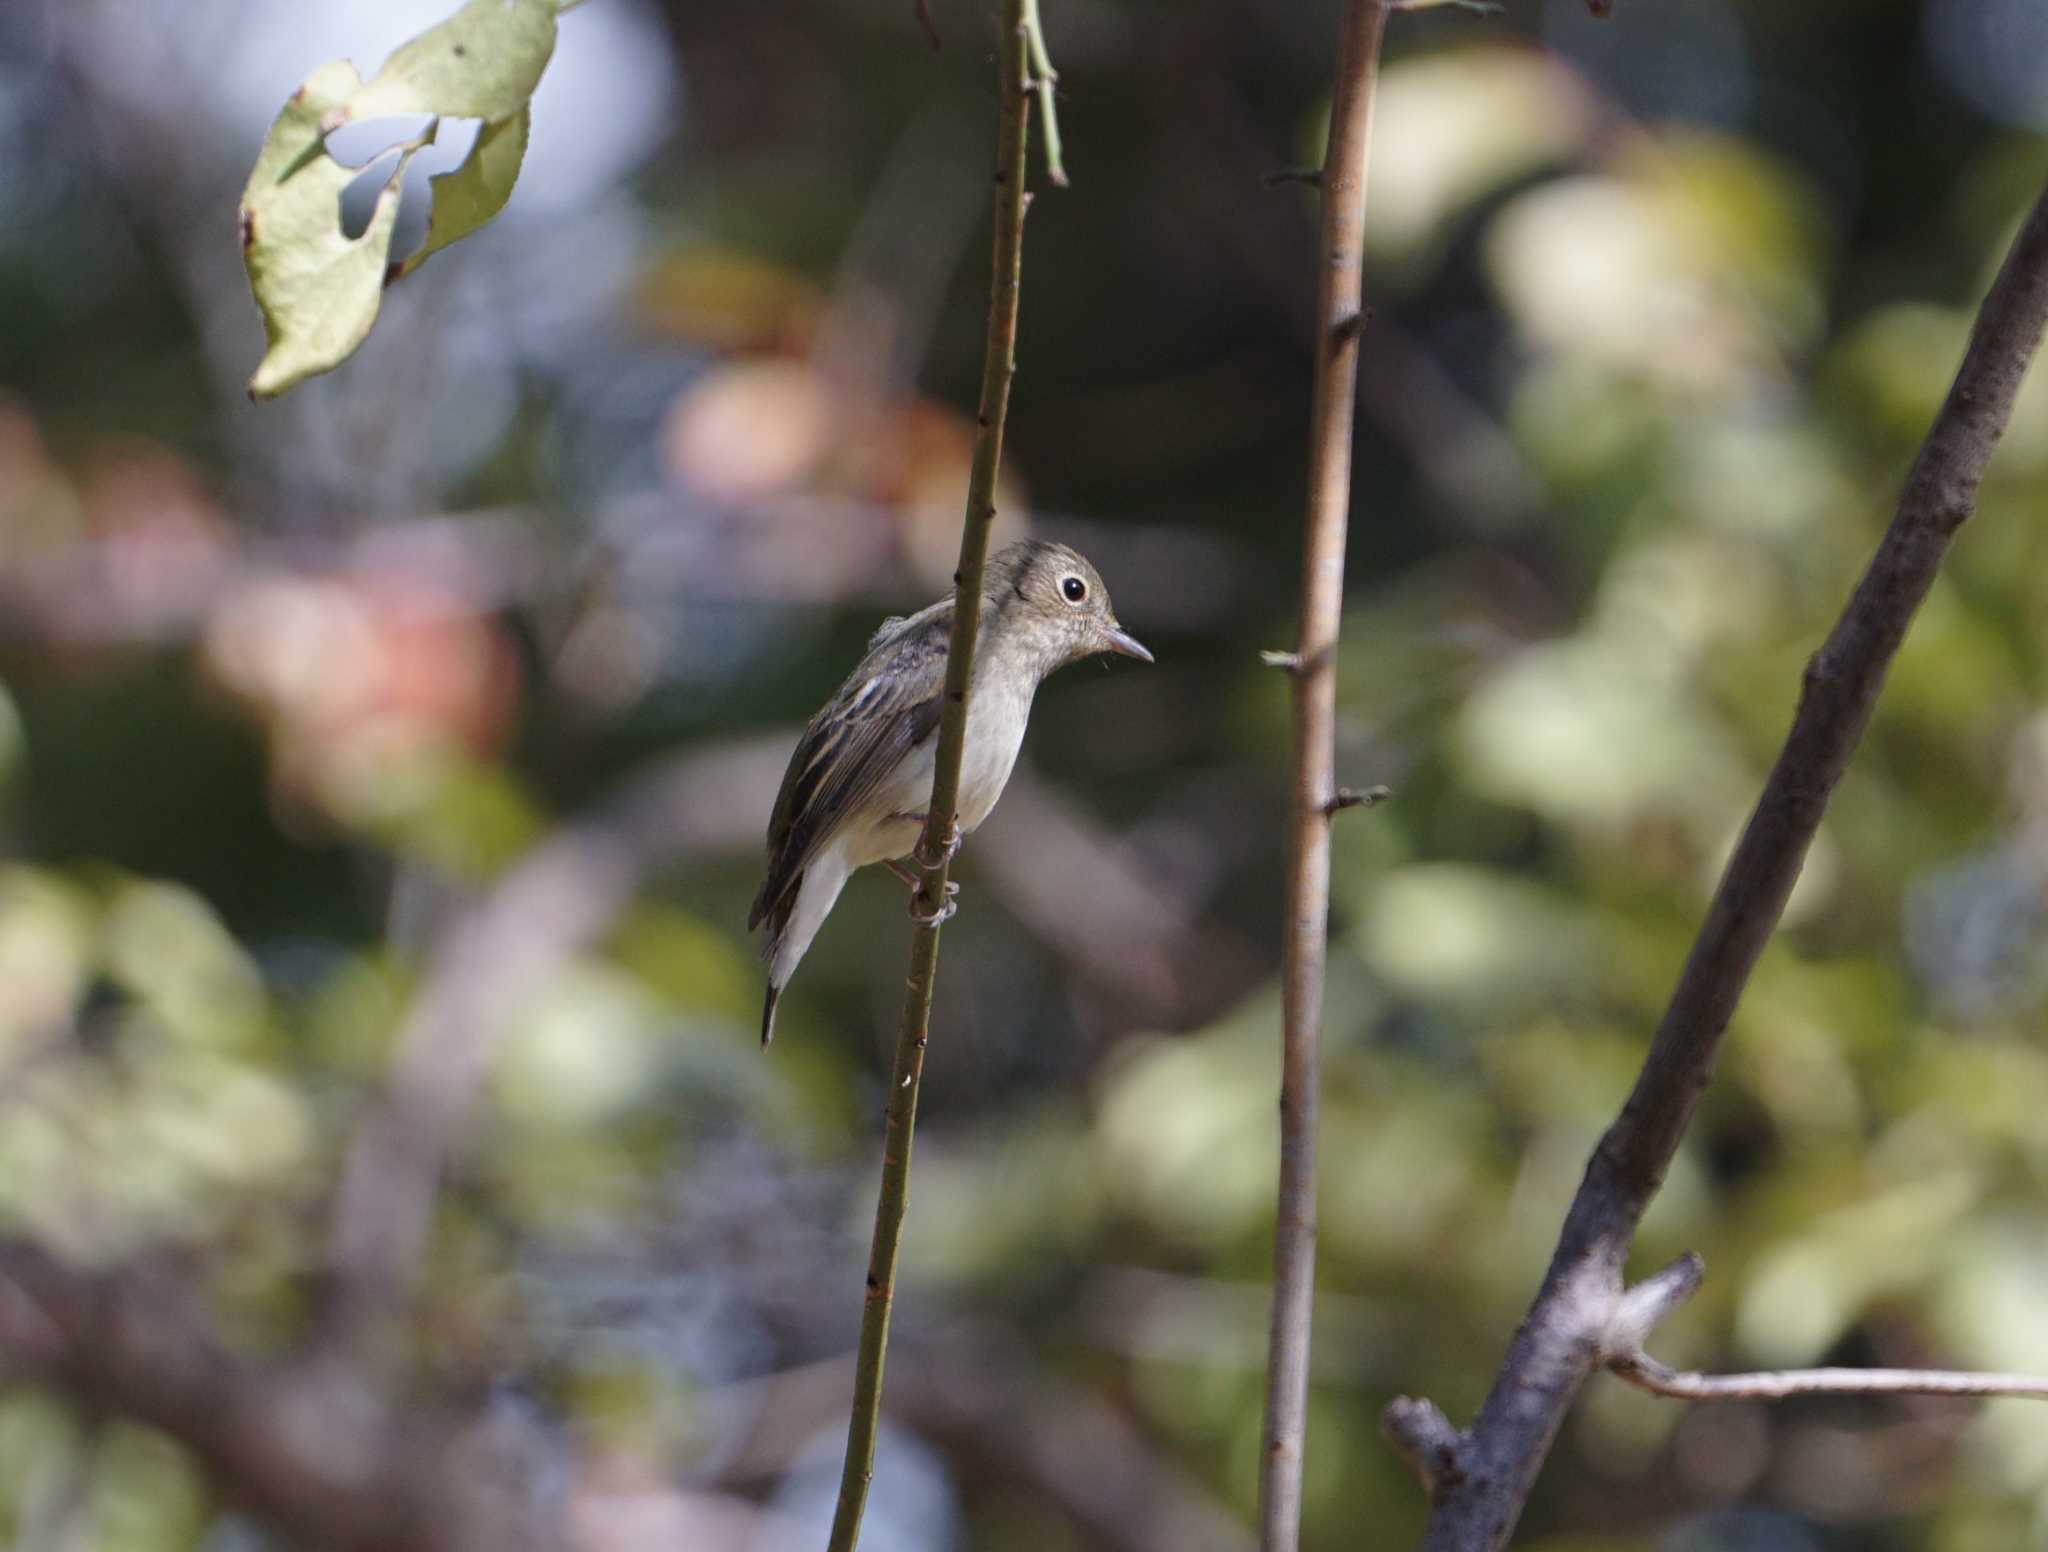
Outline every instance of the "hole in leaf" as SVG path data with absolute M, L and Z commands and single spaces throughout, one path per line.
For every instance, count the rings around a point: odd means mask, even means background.
M 362 169 L 341 194 L 339 219 L 344 236 L 354 241 L 366 230 L 378 196 L 388 182 L 398 146 L 423 132 L 428 118 L 386 118 L 340 128 L 327 142 L 338 163 Z M 401 202 L 389 254 L 394 263 L 424 244 L 431 203 L 430 178 L 455 169 L 468 154 L 480 130 L 480 119 L 443 120 L 433 143 L 417 152 L 408 163 L 401 189 Z M 356 130 L 376 130 L 370 140 L 356 140 L 352 152 L 375 146 L 360 164 L 335 149 L 336 141 Z
M 372 159 L 343 190 L 339 199 L 338 219 L 343 235 L 352 241 L 361 237 L 368 228 L 378 197 L 388 181 L 397 156 L 396 152 L 387 151 L 384 155 Z
M 468 155 L 483 125 L 480 119 L 442 119 L 435 143 L 423 149 L 410 161 L 404 180 L 402 202 L 390 252 L 391 261 L 399 262 L 424 246 L 432 204 L 431 178 L 455 170 Z
M 324 146 L 330 156 L 344 167 L 366 168 L 395 146 L 418 138 L 432 121 L 431 115 L 412 115 L 389 116 L 342 124 L 325 137 Z

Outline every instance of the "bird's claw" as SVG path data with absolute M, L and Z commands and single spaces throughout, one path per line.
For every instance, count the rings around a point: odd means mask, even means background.
M 926 865 L 920 853 L 912 853 L 916 864 L 925 872 L 935 871 L 937 867 L 949 864 L 957 854 L 962 844 L 962 834 L 956 822 L 950 826 L 942 844 L 941 855 L 937 863 Z
M 959 883 L 949 880 L 944 885 L 942 902 L 934 912 L 926 913 L 920 909 L 917 896 L 913 895 L 910 904 L 909 913 L 914 923 L 927 928 L 935 928 L 951 918 L 958 910 Z

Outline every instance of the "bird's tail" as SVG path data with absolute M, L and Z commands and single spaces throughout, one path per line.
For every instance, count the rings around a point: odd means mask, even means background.
M 757 901 L 750 926 L 760 922 L 764 927 L 760 955 L 769 967 L 761 1028 L 761 1043 L 764 1050 L 772 1040 L 776 1008 L 788 973 L 777 961 L 803 881 L 802 873 L 793 878 L 780 896 L 772 902 Z

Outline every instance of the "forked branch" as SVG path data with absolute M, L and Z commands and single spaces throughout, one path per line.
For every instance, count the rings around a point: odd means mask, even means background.
M 1808 664 L 1791 729 L 1719 885 L 1633 1090 L 1593 1154 L 1536 1297 L 1471 1428 L 1458 1439 L 1456 1478 L 1432 1483 L 1433 1505 L 1422 1543 L 1427 1552 L 1487 1552 L 1505 1545 L 1571 1402 L 1588 1375 L 1618 1349 L 1613 1324 L 1626 1310 L 1621 1274 L 1633 1236 L 1693 1117 L 1740 994 L 1780 917 L 1831 795 L 1870 719 L 1887 671 L 1955 533 L 1974 511 L 1977 490 L 2048 320 L 2048 192 L 2026 218 L 1980 310 L 1962 366 L 1910 471 L 1890 526 L 1831 634 Z M 1722 1381 L 1671 1374 L 1681 1393 L 1711 1393 Z M 1629 1379 L 1662 1378 L 1638 1356 L 1627 1365 Z

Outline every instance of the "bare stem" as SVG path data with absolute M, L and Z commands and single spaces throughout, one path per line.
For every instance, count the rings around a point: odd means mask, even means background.
M 912 899 L 913 928 L 908 989 L 887 1104 L 881 1185 L 867 1274 L 846 1455 L 828 1552 L 854 1552 L 872 1475 L 880 1399 L 911 1158 L 915 1114 L 926 1045 L 958 797 L 973 661 L 982 606 L 982 587 L 1015 353 L 1027 174 L 1027 133 L 1031 98 L 1026 65 L 1031 0 L 1005 0 L 994 182 L 994 233 L 991 290 L 975 445 L 955 586 L 955 602 L 931 801 L 916 853 L 925 880 Z
M 1276 660 L 1292 674 L 1294 701 L 1293 782 L 1283 956 L 1283 1035 L 1280 1162 L 1275 1238 L 1273 1299 L 1260 1473 L 1261 1552 L 1294 1552 L 1299 1536 L 1316 1233 L 1316 1145 L 1322 1001 L 1327 949 L 1330 817 L 1338 806 L 1335 779 L 1336 654 L 1341 616 L 1359 346 L 1366 177 L 1375 82 L 1387 11 L 1385 0 L 1347 0 L 1342 21 L 1329 137 L 1319 183 L 1322 198 L 1315 365 L 1297 650 Z
M 2048 1376 L 1910 1369 L 1819 1368 L 1720 1375 L 1673 1370 L 1648 1355 L 1642 1348 L 1652 1330 L 1697 1291 L 1705 1271 L 1699 1256 L 1689 1253 L 1629 1290 L 1619 1299 L 1601 1344 L 1604 1366 L 1623 1380 L 1653 1394 L 1684 1400 L 1772 1400 L 1811 1394 L 1864 1395 L 2002 1396 L 2048 1399 Z
M 1884 677 L 1955 533 L 1973 512 L 1978 484 L 2009 419 L 2022 378 L 2048 324 L 2048 192 L 2024 222 L 1980 310 L 1962 366 L 1910 471 L 1890 525 L 1829 638 L 1808 664 L 1791 729 L 1723 876 L 1625 1107 L 1598 1145 L 1566 1217 L 1552 1262 L 1464 1444 L 1464 1480 L 1435 1496 L 1422 1543 L 1427 1552 L 1490 1552 L 1506 1544 L 1565 1414 L 1586 1376 L 1617 1347 L 1608 1334 L 1623 1307 L 1622 1272 L 1632 1236 L 1662 1181 L 1705 1090 L 1735 1005 L 1782 912 L 1829 799 L 1871 717 Z
M 1608 1369 L 1631 1384 L 1656 1395 L 1687 1400 L 1773 1400 L 1805 1395 L 1917 1395 L 1963 1397 L 2015 1397 L 2048 1399 L 2048 1376 L 2017 1374 L 1901 1369 L 1824 1368 L 1717 1375 L 1673 1370 L 1642 1353 L 1608 1359 Z
M 1040 111 L 1040 125 L 1048 178 L 1057 187 L 1068 187 L 1068 178 L 1064 168 L 1062 147 L 1055 102 L 1058 74 L 1052 65 L 1044 38 L 1038 0 L 1025 0 L 1024 13 L 1031 82 L 1037 94 Z

